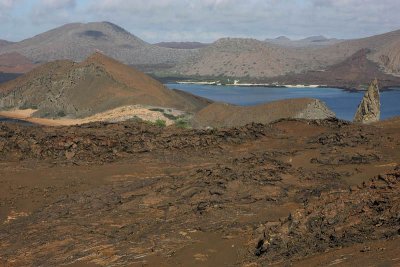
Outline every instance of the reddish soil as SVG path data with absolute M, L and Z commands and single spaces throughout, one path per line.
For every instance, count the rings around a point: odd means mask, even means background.
M 325 265 L 348 266 L 352 265 L 395 266 L 399 264 L 399 211 L 400 117 L 368 126 L 351 124 L 331 119 L 314 121 L 282 120 L 269 125 L 253 124 L 238 128 L 215 130 L 188 130 L 171 127 L 163 128 L 136 122 L 112 124 L 94 123 L 80 126 L 62 127 L 25 126 L 14 124 L 0 124 L 0 266 L 152 266 L 258 266 L 274 264 L 281 265 L 314 266 Z M 270 241 L 274 233 L 277 241 Z
M 25 73 L 30 71 L 34 68 L 38 66 L 38 64 L 36 64 L 31 60 L 20 54 L 15 52 L 11 52 L 13 53 L 1 54 L 0 57 L 0 72 L 7 73 Z
M 26 109 L 31 108 L 37 110 L 33 115 L 37 117 L 54 118 L 69 116 L 73 118 L 82 118 L 120 107 L 131 105 L 143 105 L 157 107 L 173 108 L 188 112 L 194 112 L 205 106 L 208 102 L 181 92 L 167 89 L 164 85 L 142 72 L 121 63 L 100 53 L 96 53 L 80 63 L 64 60 L 56 61 L 45 64 L 18 78 L 0 85 L 0 105 L 3 110 Z

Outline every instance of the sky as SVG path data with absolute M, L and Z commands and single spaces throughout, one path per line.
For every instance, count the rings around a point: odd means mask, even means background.
M 281 36 L 297 39 L 317 35 L 322 35 L 333 38 L 348 39 L 364 37 L 399 29 L 400 0 L 0 0 L 0 39 L 5 39 L 11 41 L 19 41 L 67 23 L 82 22 L 108 21 L 116 24 L 142 39 L 151 43 L 162 41 L 189 41 L 212 42 L 223 37 L 240 37 L 253 38 L 261 40 Z

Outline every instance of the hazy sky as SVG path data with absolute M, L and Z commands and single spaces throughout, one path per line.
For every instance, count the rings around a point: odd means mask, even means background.
M 283 35 L 293 38 L 301 38 L 313 35 L 324 35 L 328 37 L 347 38 L 357 38 L 400 29 L 400 0 L 0 0 L 0 38 L 15 41 L 31 37 L 44 31 L 72 22 L 109 21 L 115 23 L 148 42 L 167 41 L 195 41 L 210 42 L 222 37 L 250 37 L 260 39 L 275 37 Z

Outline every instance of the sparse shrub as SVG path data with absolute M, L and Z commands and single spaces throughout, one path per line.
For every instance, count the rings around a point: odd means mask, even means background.
M 134 115 L 134 117 L 130 120 L 137 121 L 142 121 L 144 120 L 136 115 Z
M 189 123 L 186 119 L 182 118 L 180 118 L 175 121 L 175 126 L 179 128 L 188 128 L 190 127 Z
M 171 114 L 163 112 L 164 117 L 165 117 L 171 120 L 176 120 L 177 118 L 177 117 Z
M 25 110 L 31 108 L 26 104 L 28 103 L 25 103 L 21 106 L 20 107 L 21 110 Z
M 59 111 L 57 114 L 58 117 L 65 117 L 66 115 L 64 111 Z
M 157 119 L 154 124 L 159 127 L 166 127 L 166 121 L 165 120 Z
M 19 108 L 23 110 L 30 109 L 38 109 L 37 105 L 25 103 Z
M 159 112 L 164 112 L 164 109 L 158 108 L 151 108 L 148 110 L 152 111 Z

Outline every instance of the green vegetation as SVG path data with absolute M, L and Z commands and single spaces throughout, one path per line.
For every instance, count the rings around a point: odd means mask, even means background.
M 187 119 L 183 118 L 178 118 L 175 122 L 175 126 L 179 128 L 190 128 L 190 125 Z
M 37 105 L 25 103 L 20 107 L 21 110 L 32 109 L 38 109 Z
M 148 110 L 158 112 L 162 112 L 163 114 L 164 110 L 165 109 L 157 108 L 151 108 Z
M 64 111 L 60 111 L 57 113 L 57 117 L 65 117 L 66 115 Z
M 162 113 L 164 117 L 171 120 L 175 120 L 179 118 L 179 115 L 178 117 L 166 112 L 165 109 L 159 108 L 150 108 L 149 110 L 151 111 L 158 112 Z M 170 109 L 167 110 L 168 112 L 172 112 L 172 110 Z
M 166 121 L 165 120 L 157 119 L 154 123 L 156 126 L 161 127 L 166 127 Z
M 177 117 L 171 114 L 163 112 L 164 117 L 165 117 L 171 120 L 175 120 L 179 117 Z

